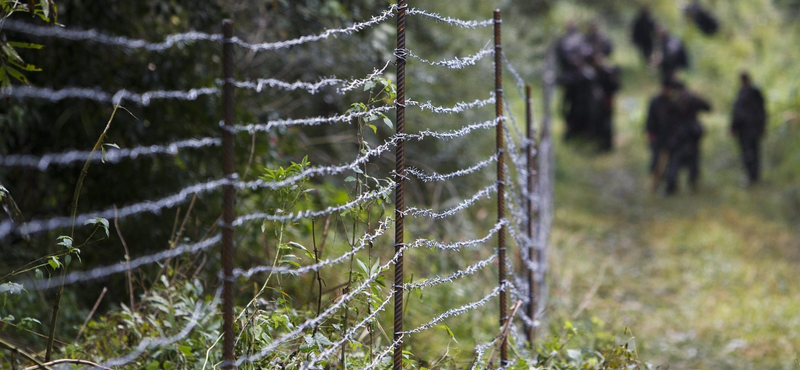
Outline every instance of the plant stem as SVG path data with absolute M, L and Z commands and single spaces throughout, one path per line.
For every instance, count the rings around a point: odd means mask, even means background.
M 96 142 L 90 153 L 89 157 L 84 164 L 79 177 L 73 196 L 71 217 L 72 221 L 70 236 L 74 238 L 75 221 L 77 213 L 77 208 L 80 192 L 84 179 L 88 173 L 88 169 L 91 163 L 91 156 L 101 147 L 115 115 L 117 110 L 122 107 L 116 104 L 105 128 Z M 61 281 L 57 295 L 54 303 L 52 312 L 50 333 L 45 357 L 45 361 L 50 361 L 52 353 L 55 338 L 58 315 L 64 288 L 64 281 L 66 270 L 66 266 L 62 266 L 61 275 Z

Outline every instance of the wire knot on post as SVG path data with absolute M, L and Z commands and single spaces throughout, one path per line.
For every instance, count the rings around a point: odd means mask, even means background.
M 409 54 L 409 50 L 404 48 L 398 48 L 394 49 L 393 55 L 399 60 L 406 61 Z

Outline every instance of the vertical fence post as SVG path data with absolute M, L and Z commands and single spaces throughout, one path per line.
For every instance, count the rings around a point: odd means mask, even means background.
M 538 267 L 537 262 L 539 258 L 538 250 L 535 246 L 536 226 L 538 224 L 539 214 L 534 203 L 534 194 L 539 175 L 536 159 L 534 156 L 535 138 L 535 131 L 533 123 L 533 116 L 531 106 L 531 85 L 526 83 L 525 90 L 526 122 L 526 136 L 528 141 L 526 148 L 527 169 L 528 169 L 526 206 L 527 216 L 527 228 L 528 244 L 526 247 L 528 260 L 524 262 L 528 273 L 527 274 L 529 290 L 529 303 L 527 309 L 527 314 L 531 322 L 528 331 L 528 341 L 531 349 L 534 349 L 536 330 L 534 324 L 537 308 L 537 297 L 536 280 L 534 267 Z
M 403 299 L 404 291 L 403 287 L 404 281 L 403 261 L 404 231 L 404 182 L 405 176 L 404 159 L 404 139 L 405 109 L 405 68 L 406 64 L 405 37 L 405 18 L 407 5 L 405 0 L 397 0 L 397 46 L 395 51 L 397 76 L 396 121 L 397 144 L 396 148 L 395 193 L 395 254 L 399 254 L 395 264 L 394 291 L 394 337 L 393 370 L 402 370 L 403 334 Z
M 501 28 L 500 10 L 494 10 L 495 78 L 496 115 L 497 175 L 498 222 L 505 222 L 505 190 L 504 183 L 505 179 L 504 158 L 504 129 L 503 110 L 502 63 Z M 500 327 L 503 328 L 508 319 L 507 314 L 507 307 L 505 287 L 506 275 L 506 251 L 505 240 L 506 228 L 505 223 L 501 226 L 498 236 L 498 255 L 500 294 L 499 298 L 500 304 L 499 314 L 500 318 Z M 501 366 L 505 366 L 508 358 L 506 341 L 502 339 L 500 351 Z
M 234 211 L 234 184 L 226 183 L 223 188 L 222 247 L 223 287 L 223 333 L 224 337 L 223 344 L 223 369 L 234 369 L 234 354 L 233 309 L 233 283 Z M 234 86 L 232 82 L 233 76 L 233 21 L 224 19 L 222 26 L 223 40 L 223 87 L 222 96 L 224 128 L 222 133 L 223 171 L 225 179 L 231 182 L 234 178 L 233 133 Z

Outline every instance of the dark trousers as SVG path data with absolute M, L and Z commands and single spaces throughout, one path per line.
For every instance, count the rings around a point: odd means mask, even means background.
M 695 187 L 699 178 L 699 140 L 690 140 L 671 150 L 670 151 L 665 175 L 667 184 L 666 191 L 667 194 L 674 194 L 677 190 L 678 176 L 681 168 L 687 168 L 689 175 L 688 181 L 690 186 Z
M 658 163 L 661 153 L 662 149 L 665 149 L 661 143 L 657 141 L 650 142 L 651 157 L 650 161 L 649 168 L 651 174 L 655 173 L 656 167 Z M 663 171 L 663 168 L 660 170 Z
M 760 174 L 760 162 L 759 147 L 760 141 L 758 137 L 746 135 L 739 135 L 739 145 L 741 150 L 742 160 L 750 182 L 755 182 L 759 180 Z

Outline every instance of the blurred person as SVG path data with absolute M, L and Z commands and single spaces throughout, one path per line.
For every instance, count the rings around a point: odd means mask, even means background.
M 683 42 L 677 37 L 673 35 L 665 28 L 659 29 L 659 37 L 661 45 L 661 59 L 659 63 L 661 72 L 662 82 L 673 80 L 676 78 L 676 72 L 681 69 L 685 69 L 689 67 L 689 59 Z
M 674 105 L 676 97 L 674 93 L 677 85 L 674 81 L 664 81 L 660 92 L 650 100 L 645 125 L 645 130 L 650 148 L 651 154 L 649 169 L 652 176 L 651 190 L 655 191 L 659 185 L 669 155 L 668 148 L 666 144 L 668 131 L 674 120 Z
M 654 40 L 656 36 L 656 27 L 655 22 L 650 13 L 649 7 L 645 6 L 642 6 L 633 22 L 632 27 L 631 39 L 633 43 L 641 53 L 646 63 L 649 63 L 653 52 Z
M 736 136 L 741 150 L 742 159 L 748 178 L 747 186 L 756 183 L 760 177 L 760 157 L 759 153 L 760 141 L 764 134 L 767 115 L 765 108 L 765 102 L 762 93 L 757 87 L 753 86 L 748 72 L 744 71 L 740 73 L 740 88 L 733 106 L 732 119 L 730 130 L 732 135 Z
M 594 100 L 593 102 L 591 131 L 592 139 L 598 143 L 599 151 L 606 152 L 613 150 L 613 114 L 614 98 L 616 93 L 620 87 L 620 72 L 619 67 L 609 64 L 605 59 L 602 53 L 596 53 L 592 59 L 591 64 L 595 71 L 595 78 L 593 82 L 593 92 Z
M 557 83 L 563 87 L 561 110 L 566 123 L 565 140 L 570 140 L 584 135 L 588 128 L 591 115 L 590 111 L 592 95 L 591 84 L 594 78 L 594 71 L 586 62 L 586 56 L 590 50 L 583 34 L 578 31 L 574 21 L 567 22 L 565 34 L 555 43 L 555 52 L 558 65 Z
M 698 27 L 705 35 L 713 35 L 717 33 L 719 26 L 717 19 L 711 12 L 700 4 L 699 0 L 693 0 L 690 4 L 685 7 L 684 12 Z
M 566 33 L 556 41 L 555 48 L 555 54 L 560 74 L 568 73 L 577 68 L 582 62 L 584 50 L 586 47 L 586 42 L 583 34 L 579 32 L 574 21 L 568 21 L 566 27 Z
M 599 53 L 607 57 L 613 52 L 613 45 L 605 33 L 600 28 L 599 23 L 595 18 L 589 22 L 584 39 L 589 48 L 588 55 L 593 56 Z
M 697 189 L 700 172 L 699 164 L 700 158 L 700 140 L 705 130 L 697 117 L 700 112 L 711 110 L 711 106 L 705 99 L 690 91 L 678 82 L 674 82 L 677 91 L 675 100 L 670 109 L 674 115 L 674 119 L 666 131 L 666 144 L 669 155 L 666 170 L 666 194 L 671 195 L 677 191 L 678 176 L 681 168 L 687 168 L 689 174 L 688 183 L 693 190 Z

